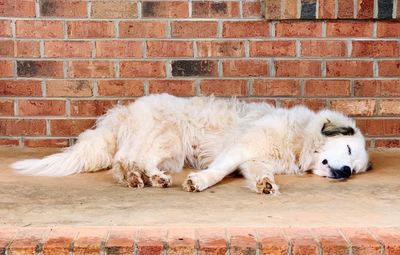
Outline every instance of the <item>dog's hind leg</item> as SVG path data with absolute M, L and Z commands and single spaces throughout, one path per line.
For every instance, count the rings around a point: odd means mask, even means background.
M 276 185 L 274 177 L 274 165 L 263 161 L 257 160 L 249 160 L 240 165 L 239 167 L 242 173 L 248 182 L 248 187 L 252 190 L 258 193 L 265 194 L 270 194 L 275 195 L 280 194 L 278 185 Z

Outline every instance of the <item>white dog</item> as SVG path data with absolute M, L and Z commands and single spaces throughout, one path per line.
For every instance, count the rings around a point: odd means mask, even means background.
M 142 97 L 128 106 L 117 106 L 99 119 L 94 130 L 87 130 L 80 135 L 76 144 L 62 152 L 41 159 L 25 160 L 14 163 L 12 167 L 24 174 L 46 176 L 63 176 L 83 172 L 93 172 L 111 167 L 114 176 L 119 183 L 130 187 L 139 188 L 149 185 L 157 187 L 167 187 L 171 185 L 171 178 L 168 173 L 181 171 L 185 163 L 192 167 L 205 170 L 190 174 L 183 184 L 184 189 L 192 192 L 204 190 L 220 181 L 238 168 L 249 182 L 249 188 L 259 193 L 278 194 L 278 188 L 274 180 L 274 174 L 300 174 L 310 170 L 315 174 L 335 179 L 349 178 L 351 174 L 366 171 L 368 167 L 368 155 L 365 148 L 365 139 L 352 120 L 339 113 L 327 110 L 315 113 L 301 106 L 290 109 L 277 109 L 267 104 L 248 104 L 234 99 L 230 100 L 217 99 L 212 97 L 178 98 L 165 94 Z

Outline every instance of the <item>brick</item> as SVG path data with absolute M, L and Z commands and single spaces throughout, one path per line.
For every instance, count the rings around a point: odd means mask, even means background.
M 11 21 L 9 20 L 0 20 L 0 37 L 10 37 L 12 36 L 11 25 Z
M 42 94 L 40 81 L 34 80 L 0 80 L 0 95 L 3 96 L 27 96 L 34 97 L 41 96 Z
M 119 29 L 120 37 L 125 38 L 160 38 L 165 37 L 166 33 L 166 22 L 160 21 L 123 21 L 119 23 Z
M 14 136 L 18 136 L 23 135 L 21 136 L 30 135 L 37 136 L 41 135 L 45 135 L 46 131 L 46 125 L 45 120 L 37 120 L 39 119 L 31 120 L 27 119 L 19 120 L 6 119 L 2 119 L 1 121 L 0 119 L 0 135 Z
M 172 74 L 174 77 L 193 76 L 217 76 L 218 71 L 217 68 L 217 62 L 215 61 L 203 60 L 179 60 L 177 61 L 173 61 L 171 64 L 172 70 Z
M 290 56 L 296 56 L 296 48 L 295 41 L 279 41 L 273 40 L 275 41 L 250 41 L 250 56 L 261 57 L 269 57 Z
M 217 80 L 202 80 L 200 84 L 201 95 L 205 95 L 226 96 L 244 96 L 248 95 L 247 81 L 243 80 L 227 80 L 219 79 Z
M 193 57 L 193 43 L 189 41 L 147 41 L 147 56 L 150 57 Z
M 0 99 L 0 116 L 14 116 L 14 102 L 13 100 L 5 99 Z
M 225 77 L 231 77 L 262 76 L 267 76 L 269 72 L 268 68 L 268 64 L 266 60 L 228 60 L 223 62 L 223 73 Z
M 16 41 L 16 45 L 15 54 L 16 57 L 22 57 L 20 58 L 27 57 L 40 57 L 40 45 L 38 41 Z
M 68 58 L 87 58 L 91 57 L 91 50 L 92 52 L 91 42 L 83 41 L 44 41 L 44 53 L 45 57 Z
M 69 139 L 24 139 L 24 145 L 25 147 L 36 148 L 40 147 L 49 148 L 62 148 L 67 147 L 71 144 L 69 144 Z M 43 254 L 63 254 L 68 255 L 71 241 L 67 243 L 68 240 L 65 237 L 65 231 L 63 237 L 53 240 L 51 240 L 50 244 L 48 240 L 46 244 L 49 243 L 47 247 L 45 246 L 43 250 L 44 250 Z
M 240 17 L 240 11 L 239 2 L 231 1 L 222 1 L 218 2 L 212 1 L 194 1 L 192 4 L 192 17 L 197 18 L 225 18 Z
M 194 86 L 194 82 L 190 80 L 153 80 L 149 81 L 149 92 L 153 94 L 164 93 L 168 93 L 177 96 L 193 96 L 195 95 Z
M 185 18 L 189 16 L 189 3 L 186 1 L 142 1 L 142 17 L 146 18 L 150 17 L 157 18 Z
M 386 148 L 384 149 L 391 148 L 400 148 L 400 140 L 396 139 L 376 139 L 375 142 L 375 148 Z M 399 245 L 391 241 L 382 241 L 384 242 L 385 251 L 386 250 L 388 255 L 396 255 L 400 253 Z M 392 238 L 388 239 L 390 240 Z
M 13 76 L 13 65 L 12 61 L 8 60 L 0 60 L 0 77 L 9 77 Z
M 317 6 L 316 4 L 316 0 L 301 0 L 301 9 L 300 18 L 303 19 L 315 19 L 316 17 L 316 10 Z
M 347 229 L 342 229 L 343 234 L 344 234 L 351 244 L 352 254 L 356 255 L 359 254 L 381 254 L 381 247 L 379 243 L 371 236 L 367 230 L 359 229 L 345 228 Z
M 168 254 L 171 255 L 192 254 L 196 251 L 195 244 L 196 246 L 194 230 L 193 229 L 185 228 L 171 228 L 168 232 Z
M 327 61 L 326 65 L 326 69 L 327 77 L 372 77 L 373 75 L 373 66 L 371 61 L 348 60 L 337 60 L 333 61 Z
M 360 119 L 356 121 L 357 125 L 362 131 L 365 135 L 370 136 L 396 136 L 400 135 L 400 121 L 397 119 Z
M 135 18 L 138 16 L 137 11 L 137 0 L 96 0 L 92 2 L 92 6 L 91 17 L 96 18 Z
M 106 38 L 115 36 L 114 26 L 113 22 L 109 21 L 68 21 L 67 24 L 67 33 L 69 38 Z
M 50 120 L 51 134 L 57 136 L 76 136 L 78 135 L 85 130 L 93 127 L 95 123 L 95 120 L 89 119 L 81 119 L 77 120 L 73 119 L 60 119 L 56 120 Z M 84 250 L 84 246 L 83 244 L 78 246 L 78 250 Z
M 6 254 L 6 249 L 11 241 L 15 238 L 17 232 L 17 228 L 8 227 L 4 227 L 0 229 L 0 254 Z M 0 139 L 0 145 L 16 145 L 15 142 L 16 141 L 18 145 L 18 141 L 17 140 L 5 139 Z
M 335 17 L 335 11 L 336 7 L 335 0 L 320 0 L 319 3 L 319 9 L 318 18 L 321 19 L 334 19 Z
M 397 16 L 395 17 L 400 18 L 400 3 L 398 0 L 397 5 Z
M 99 96 L 109 96 L 128 97 L 132 97 L 143 96 L 144 94 L 144 86 L 143 81 L 135 80 L 101 80 L 103 81 L 98 81 L 98 92 Z
M 166 72 L 165 65 L 163 61 L 123 61 L 121 62 L 120 63 L 120 73 L 121 77 L 164 77 L 166 76 Z
M 269 35 L 269 25 L 270 24 L 265 21 L 227 21 L 223 23 L 223 37 L 241 38 L 242 37 L 265 37 Z
M 244 42 L 242 41 L 198 41 L 197 44 L 198 53 L 199 57 L 245 57 Z
M 263 79 L 265 80 L 254 80 L 253 85 L 253 91 L 252 95 L 255 96 L 299 96 L 300 94 L 300 85 L 299 81 L 295 80 L 269 80 Z
M 47 80 L 46 83 L 46 93 L 47 97 L 89 97 L 93 95 L 92 86 L 89 82 L 90 81 L 80 80 Z
M 63 77 L 64 73 L 63 68 L 63 62 L 59 61 L 17 61 L 17 75 L 20 77 Z
M 275 29 L 276 37 L 321 37 L 322 33 L 322 23 L 317 21 L 313 22 L 307 21 L 292 21 L 290 22 L 280 22 L 275 25 Z
M 19 100 L 19 115 L 26 116 L 64 116 L 65 114 L 65 106 L 66 102 L 63 100 Z
M 68 255 L 70 252 L 70 247 L 78 233 L 78 230 L 71 228 L 67 228 L 57 228 L 51 229 L 49 236 L 45 242 L 43 246 L 43 255 L 49 255 L 53 254 Z M 42 145 L 49 145 L 49 147 L 64 147 L 68 145 L 68 139 L 30 139 L 24 141 L 26 146 L 31 147 L 45 147 Z
M 350 81 L 348 80 L 306 80 L 304 86 L 304 93 L 306 97 L 335 97 L 350 96 Z
M 16 20 L 16 37 L 25 38 L 63 38 L 64 34 L 63 21 L 47 20 Z
M 262 16 L 261 9 L 261 4 L 259 1 L 251 0 L 245 0 L 243 3 L 243 16 L 246 17 L 260 17 Z M 280 10 L 279 13 L 280 15 Z
M 352 56 L 355 57 L 399 57 L 400 55 L 400 47 L 397 41 L 353 41 L 352 44 Z
M 373 18 L 374 10 L 374 0 L 357 0 L 357 18 L 368 19 Z
M 318 229 L 313 229 L 312 232 L 316 235 L 319 240 L 320 245 L 323 254 L 331 255 L 342 254 L 348 254 L 349 252 L 348 244 L 341 234 L 337 229 L 329 228 L 316 228 Z
M 282 3 L 281 7 L 283 15 L 282 19 L 295 19 L 299 18 L 299 14 L 297 12 L 297 1 L 289 0 L 283 0 Z
M 0 16 L 11 17 L 35 17 L 35 0 L 2 0 L 2 1 L 0 5 Z
M 297 255 L 303 254 L 305 255 L 318 254 L 319 250 L 318 245 L 310 231 L 307 229 L 293 228 L 289 228 L 291 229 L 285 229 L 285 233 L 286 233 L 291 243 L 292 247 L 292 254 Z
M 48 17 L 87 17 L 87 9 L 85 1 L 77 0 L 40 0 L 40 12 L 41 16 Z
M 372 37 L 373 29 L 373 22 L 363 21 L 328 21 L 327 24 L 327 32 L 326 32 L 328 37 Z
M 321 65 L 320 61 L 310 60 L 276 60 L 275 62 L 276 74 L 277 77 L 317 77 L 321 76 Z
M 285 6 L 281 4 L 283 4 L 287 3 L 280 0 L 270 0 L 265 2 L 265 7 L 264 14 L 266 19 L 280 19 L 281 17 L 281 13 L 283 12 L 280 10 L 285 8 Z
M 354 92 L 355 90 L 355 96 L 369 97 L 382 96 L 400 96 L 400 80 L 357 80 L 359 81 L 355 81 Z
M 354 14 L 354 0 L 338 0 L 338 13 L 337 17 L 340 19 L 341 18 L 353 18 Z
M 166 229 L 147 228 L 143 228 L 145 229 L 140 229 L 138 232 L 137 245 L 137 250 L 138 254 L 143 255 L 159 255 L 164 254 L 164 244 L 166 240 L 166 236 L 167 234 L 165 230 Z
M 380 19 L 392 19 L 394 10 L 393 9 L 394 5 L 393 1 L 391 1 L 379 0 L 377 4 L 377 18 Z
M 114 40 L 110 41 L 96 41 L 96 57 L 105 58 L 117 58 L 119 57 L 124 58 L 131 58 L 129 57 L 136 58 L 143 57 L 143 43 L 138 41 L 119 41 Z
M 227 254 L 227 243 L 225 239 L 225 229 L 223 228 L 218 228 L 212 227 L 214 228 L 201 228 L 196 230 L 196 238 L 199 242 L 199 246 L 198 250 L 200 255 L 223 255 Z
M 14 41 L 12 40 L 0 40 L 0 56 L 3 57 L 13 57 L 14 55 Z
M 136 234 L 136 230 L 133 228 L 128 228 L 124 227 L 120 229 L 113 229 L 109 231 L 108 238 L 105 244 L 105 248 L 106 254 L 111 255 L 124 255 L 124 254 L 128 255 L 133 254 L 134 250 L 134 239 Z
M 257 228 L 256 231 L 260 246 L 260 253 L 263 254 L 288 254 L 289 247 L 289 243 L 288 242 L 284 236 L 282 231 L 280 229 L 274 228 Z
M 217 35 L 217 22 L 211 21 L 176 21 L 171 24 L 172 30 L 172 37 L 189 38 L 203 38 L 216 37 Z
M 400 75 L 400 60 L 387 60 L 385 61 L 380 61 L 378 62 L 379 76 L 399 77 Z
M 314 57 L 346 57 L 347 55 L 347 46 L 345 41 L 329 40 L 325 41 L 315 40 L 308 40 L 306 41 L 301 41 L 301 56 Z
M 380 105 L 379 114 L 382 115 L 400 115 L 400 100 L 392 99 L 394 100 L 382 100 L 380 101 Z
M 19 141 L 16 139 L 2 139 L 4 138 L 0 139 L 0 145 L 3 146 L 15 146 L 19 145 Z M 0 254 L 5 254 L 5 249 L 7 246 L 9 242 L 4 236 L 0 236 Z
M 71 115 L 74 116 L 83 116 L 88 117 L 99 116 L 104 114 L 111 108 L 117 104 L 117 100 L 72 100 L 71 103 Z
M 40 228 L 31 228 L 27 229 L 21 228 L 18 231 L 17 235 L 9 247 L 9 252 L 7 253 L 11 255 L 22 254 L 35 254 L 43 238 L 47 233 L 46 229 Z
M 323 109 L 326 107 L 326 103 L 325 100 L 319 99 L 283 99 L 285 100 L 280 100 L 280 106 L 285 108 L 289 108 L 293 107 L 297 105 L 304 105 L 314 111 L 318 111 Z
M 245 254 L 251 255 L 255 255 L 257 250 L 257 243 L 254 230 L 249 228 L 231 228 L 229 229 L 228 230 L 228 236 L 230 243 L 230 254 L 234 255 Z
M 100 254 L 101 244 L 104 240 L 106 236 L 107 232 L 105 229 L 99 228 L 88 228 L 86 229 L 80 229 L 79 233 L 74 243 L 74 254 Z
M 333 100 L 331 103 L 331 107 L 333 110 L 341 112 L 347 115 L 354 116 L 373 116 L 375 113 L 376 104 L 375 100 L 359 99 L 357 100 Z
M 68 63 L 68 76 L 71 77 L 85 77 L 89 78 L 96 77 L 100 78 L 109 77 L 114 77 L 115 75 L 114 63 L 110 61 L 73 61 Z
M 378 21 L 377 24 L 377 36 L 380 37 L 393 37 L 397 38 L 400 37 L 400 22 L 396 21 Z

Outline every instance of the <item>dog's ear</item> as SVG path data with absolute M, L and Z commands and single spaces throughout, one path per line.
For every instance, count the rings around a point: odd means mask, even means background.
M 321 133 L 326 136 L 333 137 L 331 136 L 343 135 L 347 136 L 354 135 L 355 132 L 353 128 L 349 126 L 348 127 L 344 126 L 340 126 L 336 125 L 333 123 L 328 119 L 327 122 L 325 122 L 321 130 Z

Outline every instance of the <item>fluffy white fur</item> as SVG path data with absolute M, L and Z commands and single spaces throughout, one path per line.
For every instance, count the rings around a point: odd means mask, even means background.
M 274 174 L 299 174 L 310 170 L 319 175 L 337 179 L 348 178 L 350 174 L 366 171 L 368 166 L 368 155 L 365 149 L 364 137 L 351 119 L 336 112 L 325 110 L 315 113 L 302 106 L 286 109 L 275 108 L 267 104 L 249 104 L 234 99 L 226 100 L 210 97 L 178 98 L 165 94 L 142 97 L 128 106 L 117 106 L 99 119 L 94 130 L 87 130 L 80 135 L 76 144 L 60 153 L 48 156 L 42 159 L 25 160 L 14 163 L 11 167 L 23 174 L 43 176 L 62 176 L 111 168 L 118 183 L 131 187 L 143 187 L 147 185 L 166 188 L 172 184 L 169 173 L 181 171 L 185 163 L 192 167 L 205 170 L 190 174 L 183 184 L 184 189 L 188 191 L 201 191 L 217 183 L 238 168 L 248 181 L 250 189 L 260 193 L 277 194 L 279 189 L 274 180 Z

